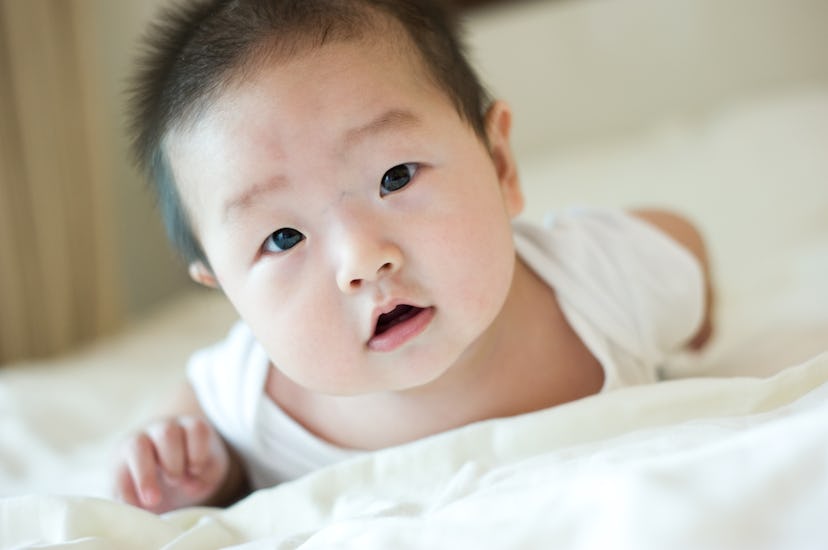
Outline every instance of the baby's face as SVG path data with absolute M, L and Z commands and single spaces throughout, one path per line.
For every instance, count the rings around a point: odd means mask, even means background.
M 194 127 L 170 136 L 168 150 L 174 174 L 217 282 L 283 374 L 310 390 L 341 395 L 410 389 L 432 382 L 485 345 L 485 332 L 501 310 L 510 288 L 515 261 L 510 222 L 522 205 L 519 188 L 504 184 L 485 145 L 459 116 L 449 99 L 431 83 L 414 57 L 391 49 L 350 42 L 332 43 L 288 61 L 268 66 L 222 96 Z

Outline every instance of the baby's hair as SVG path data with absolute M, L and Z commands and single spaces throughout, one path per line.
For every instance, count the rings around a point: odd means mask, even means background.
M 440 0 L 198 0 L 179 4 L 164 11 L 150 28 L 145 43 L 147 47 L 134 80 L 130 99 L 133 148 L 139 167 L 154 184 L 167 233 L 174 246 L 187 262 L 199 260 L 209 266 L 176 187 L 164 148 L 164 140 L 171 130 L 194 123 L 215 98 L 230 86 L 256 71 L 261 64 L 274 59 L 285 59 L 329 42 L 371 38 L 367 33 L 381 29 L 383 18 L 394 20 L 401 25 L 437 87 L 446 93 L 460 115 L 485 143 L 486 139 L 484 119 L 489 100 L 484 89 L 465 56 L 452 10 Z

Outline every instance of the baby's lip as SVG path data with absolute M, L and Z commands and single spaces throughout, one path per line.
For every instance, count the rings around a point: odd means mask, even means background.
M 375 336 L 383 331 L 380 325 L 387 325 L 393 318 L 398 316 L 406 309 L 417 307 L 409 302 L 400 299 L 396 299 L 387 302 L 375 308 L 372 313 L 370 329 L 371 337 Z
M 428 307 L 419 305 L 413 302 L 402 299 L 395 299 L 384 303 L 374 309 L 371 319 L 370 331 L 370 335 L 369 339 L 382 333 L 397 324 L 411 317 L 415 316 L 417 312 Z
M 434 317 L 435 307 L 423 307 L 400 301 L 390 303 L 386 306 L 375 309 L 373 318 L 372 334 L 365 344 L 368 349 L 375 352 L 392 352 L 416 337 L 429 326 Z
M 385 332 L 394 326 L 407 320 L 414 316 L 422 310 L 421 308 L 407 304 L 400 304 L 389 312 L 380 314 L 376 321 L 374 329 L 374 336 L 377 336 Z

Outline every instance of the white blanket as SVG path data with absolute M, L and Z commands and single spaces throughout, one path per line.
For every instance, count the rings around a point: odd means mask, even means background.
M 688 379 L 616 391 L 529 415 L 485 422 L 339 464 L 288 484 L 257 492 L 227 510 L 189 509 L 159 517 L 125 505 L 95 498 L 28 496 L 0 500 L 0 549 L 36 545 L 57 548 L 217 548 L 238 545 L 244 548 L 572 548 L 697 549 L 738 548 L 825 549 L 828 531 L 828 354 L 822 355 L 770 378 Z

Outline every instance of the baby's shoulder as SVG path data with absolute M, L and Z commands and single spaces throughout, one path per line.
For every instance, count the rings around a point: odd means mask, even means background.
M 697 259 L 691 246 L 682 246 L 686 243 L 698 247 L 693 226 L 677 215 L 654 210 L 631 212 L 618 209 L 592 208 L 572 208 L 548 214 L 542 224 L 520 221 L 514 223 L 515 241 L 518 254 L 551 284 L 560 284 L 562 280 L 574 279 L 583 284 L 608 284 L 607 278 L 612 279 L 625 275 L 624 270 L 645 271 L 669 269 L 692 269 Z
M 524 224 L 515 226 L 515 241 L 519 256 L 555 291 L 562 310 L 580 338 L 587 342 L 598 356 L 611 354 L 607 349 L 620 350 L 648 365 L 660 361 L 666 351 L 677 348 L 689 339 L 699 324 L 704 312 L 705 280 L 703 268 L 698 258 L 675 237 L 660 227 L 662 223 L 680 232 L 686 229 L 681 218 L 661 213 L 645 213 L 643 218 L 635 213 L 612 209 L 574 209 L 548 216 L 545 224 Z

